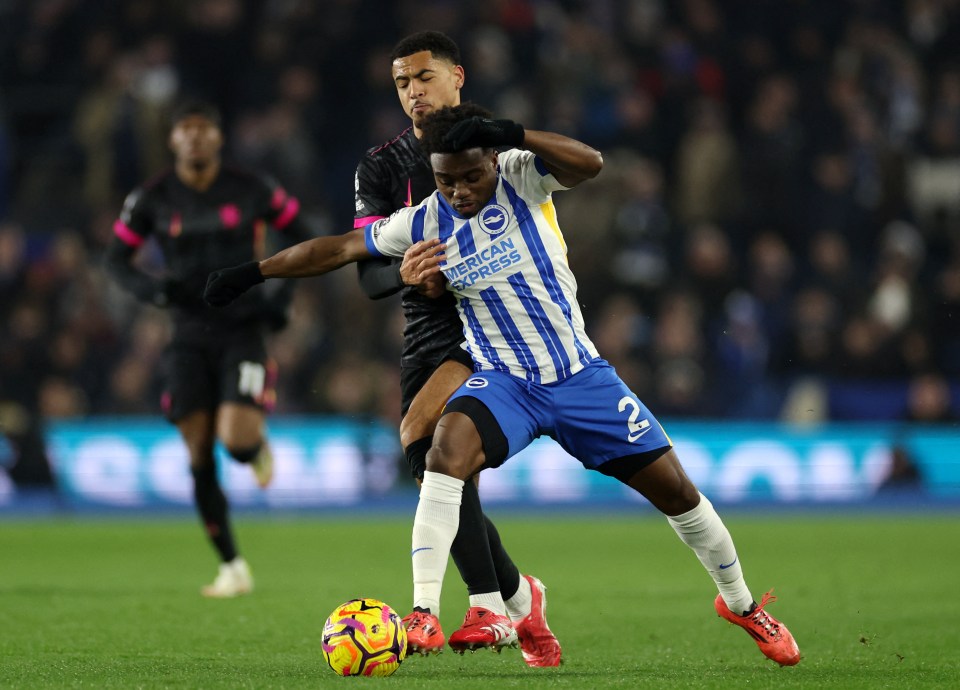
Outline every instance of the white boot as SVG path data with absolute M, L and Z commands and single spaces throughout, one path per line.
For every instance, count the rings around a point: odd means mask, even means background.
M 218 574 L 213 583 L 202 588 L 203 596 L 213 598 L 230 598 L 251 593 L 254 585 L 252 576 L 248 565 L 244 559 L 239 556 L 229 562 L 220 564 Z
M 274 460 L 271 448 L 266 441 L 264 441 L 256 458 L 252 461 L 251 466 L 257 483 L 260 488 L 264 489 L 268 487 L 272 481 L 274 474 Z

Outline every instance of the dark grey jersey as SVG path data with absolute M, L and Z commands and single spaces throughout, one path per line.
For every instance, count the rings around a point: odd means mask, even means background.
M 355 183 L 355 228 L 363 227 L 392 213 L 400 207 L 417 205 L 437 189 L 428 159 L 421 149 L 411 126 L 393 140 L 369 150 L 358 165 Z M 401 286 L 397 271 L 400 261 L 376 260 L 365 261 L 361 271 L 361 281 L 370 283 L 363 288 L 372 296 L 383 296 L 399 290 L 406 320 L 401 365 L 407 367 L 437 366 L 453 347 L 464 341 L 462 325 L 456 310 L 455 300 L 449 292 L 436 299 L 424 297 L 414 288 Z M 384 290 L 392 284 L 392 290 Z

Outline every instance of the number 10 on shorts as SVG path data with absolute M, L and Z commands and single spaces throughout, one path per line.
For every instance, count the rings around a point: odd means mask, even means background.
M 258 362 L 244 361 L 239 363 L 239 378 L 238 389 L 241 394 L 248 395 L 254 399 L 258 399 L 262 396 L 265 384 L 266 372 L 264 366 Z

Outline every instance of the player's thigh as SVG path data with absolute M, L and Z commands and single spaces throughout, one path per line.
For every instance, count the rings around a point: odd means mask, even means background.
M 261 408 L 272 403 L 275 397 L 276 364 L 268 357 L 262 334 L 257 330 L 248 330 L 230 336 L 227 342 L 223 343 L 219 355 L 219 402 L 245 405 Z
M 466 481 L 480 470 L 485 460 L 484 447 L 480 432 L 474 420 L 466 414 L 459 412 L 452 412 L 443 416 L 437 426 L 432 446 L 426 457 L 426 470 L 433 472 L 440 472 Z
M 219 400 L 218 380 L 219 376 L 215 361 L 206 347 L 198 344 L 189 344 L 174 342 L 165 349 L 162 358 L 163 387 L 162 406 L 164 414 L 170 422 L 179 425 L 180 420 L 197 411 L 214 412 Z
M 404 447 L 417 440 L 433 434 L 443 409 L 451 395 L 465 382 L 473 370 L 456 360 L 446 360 L 435 369 L 414 397 L 401 423 L 400 429 L 401 443 Z
M 484 451 L 483 468 L 499 466 L 510 457 L 529 445 L 543 430 L 543 412 L 545 404 L 536 388 L 528 390 L 524 381 L 501 372 L 480 372 L 470 376 L 451 397 L 444 410 L 437 431 L 443 426 L 445 418 L 453 412 L 461 413 L 469 417 L 478 431 Z
M 184 415 L 177 420 L 176 425 L 187 447 L 190 466 L 194 469 L 199 469 L 212 465 L 214 461 L 213 451 L 215 440 L 215 430 L 214 415 L 208 410 L 195 410 Z
M 263 440 L 264 409 L 271 405 L 275 397 L 274 387 L 276 374 L 275 365 L 268 358 L 263 338 L 259 331 L 252 330 L 232 337 L 223 346 L 220 356 L 220 404 L 218 409 L 217 434 L 227 447 L 233 449 L 245 449 L 256 445 Z
M 550 389 L 553 396 L 554 438 L 587 468 L 602 471 L 606 462 L 631 456 L 640 456 L 650 462 L 664 453 L 672 445 L 659 422 L 640 400 L 623 382 L 608 363 L 601 361 L 592 363 L 580 372 Z

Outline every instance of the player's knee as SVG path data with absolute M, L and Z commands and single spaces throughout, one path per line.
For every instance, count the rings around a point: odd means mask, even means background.
M 426 471 L 437 472 L 465 480 L 470 477 L 478 470 L 482 460 L 478 463 L 471 459 L 469 454 L 457 451 L 448 445 L 435 443 L 426 456 Z
M 669 480 L 663 480 L 652 486 L 648 486 L 645 493 L 653 505 L 664 514 L 670 516 L 680 515 L 694 509 L 700 503 L 700 494 L 697 488 L 682 472 L 669 476 Z
M 432 447 L 426 455 L 425 461 L 425 466 L 427 471 L 449 474 L 451 467 L 451 456 L 437 447 Z
M 670 516 L 675 516 L 680 515 L 696 508 L 700 501 L 700 494 L 691 483 L 692 490 L 685 486 L 676 491 L 671 492 L 667 492 L 657 497 L 655 505 L 663 514 Z

